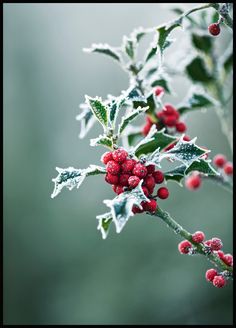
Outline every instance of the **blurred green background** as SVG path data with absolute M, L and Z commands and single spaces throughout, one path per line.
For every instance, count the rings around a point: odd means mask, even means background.
M 143 215 L 134 216 L 118 236 L 113 228 L 105 242 L 97 230 L 96 215 L 107 211 L 102 199 L 111 199 L 114 195 L 101 176 L 88 178 L 79 191 L 64 190 L 54 201 L 50 197 L 53 187 L 52 178 L 56 176 L 55 166 L 64 167 L 71 166 L 85 168 L 91 163 L 98 164 L 103 149 L 89 147 L 89 138 L 96 137 L 101 131 L 98 124 L 83 141 L 78 139 L 79 124 L 74 118 L 79 112 L 78 104 L 84 101 L 84 94 L 106 97 L 108 93 L 117 95 L 128 86 L 128 79 L 124 72 L 111 60 L 102 55 L 82 53 L 82 49 L 94 42 L 108 43 L 114 46 L 120 45 L 123 36 L 139 26 L 152 27 L 175 17 L 170 10 L 174 4 L 4 4 L 4 324 L 153 324 L 207 324 L 211 325 L 232 324 L 232 283 L 222 290 L 213 287 L 205 281 L 204 274 L 211 265 L 203 257 L 186 257 L 178 254 L 177 245 L 180 240 L 158 219 Z M 191 192 L 170 182 L 170 198 L 159 204 L 190 231 L 203 230 L 208 238 L 215 236 L 223 238 L 225 252 L 232 252 L 232 197 L 230 193 L 206 180 L 199 191 Z M 223 152 L 231 159 L 231 153 L 226 139 L 222 133 L 218 119 L 214 111 L 210 110 L 205 113 L 195 113 L 186 118 L 191 137 L 198 136 L 198 144 L 212 149 L 212 155 Z M 180 101 L 187 92 L 190 83 L 183 78 L 173 78 L 172 85 L 176 92 L 175 96 L 166 96 L 165 100 L 174 104 Z M 180 43 L 176 42 L 167 51 L 170 60 L 174 60 Z M 186 34 L 181 30 L 175 33 L 187 50 Z M 215 42 L 226 42 L 230 34 L 225 31 Z M 184 4 L 187 8 L 196 4 Z

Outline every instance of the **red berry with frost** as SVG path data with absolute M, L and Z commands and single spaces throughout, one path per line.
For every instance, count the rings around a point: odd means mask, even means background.
M 187 128 L 186 129 L 186 124 L 183 122 L 177 122 L 175 126 L 177 131 L 181 133 L 185 132 Z
M 168 127 L 174 127 L 176 124 L 176 116 L 174 115 L 169 115 L 165 117 L 164 116 L 163 123 Z
M 127 174 L 121 174 L 119 178 L 119 184 L 122 186 L 128 186 L 129 184 L 128 185 L 128 180 L 130 176 Z
M 137 187 L 140 181 L 139 177 L 135 176 L 130 176 L 128 179 L 128 183 L 131 188 L 133 188 Z
M 144 193 L 147 198 L 149 195 L 149 191 L 147 187 L 143 186 L 142 187 L 143 193 Z
M 124 189 L 122 185 L 117 185 L 116 188 L 115 192 L 119 195 L 120 194 L 124 192 Z
M 220 288 L 224 287 L 226 283 L 226 281 L 224 277 L 222 276 L 220 276 L 216 275 L 213 279 L 213 280 L 212 282 L 215 287 Z
M 155 170 L 155 165 L 149 164 L 151 165 L 146 166 L 148 174 L 152 174 Z
M 192 235 L 192 240 L 197 243 L 199 243 L 203 242 L 203 241 L 205 238 L 205 236 L 203 232 L 201 231 L 197 231 L 193 234 Z
M 164 175 L 162 171 L 158 170 L 154 172 L 153 172 L 152 176 L 154 177 L 156 184 L 161 184 L 164 180 Z
M 103 154 L 101 158 L 101 160 L 105 165 L 111 160 L 113 160 L 112 152 L 107 152 Z
M 176 109 L 170 104 L 165 104 L 163 110 L 163 114 L 166 115 L 175 115 L 176 111 Z
M 169 197 L 169 193 L 168 188 L 164 187 L 160 187 L 162 188 L 159 188 L 157 192 L 157 196 L 161 199 L 165 199 Z
M 217 251 L 221 249 L 223 247 L 223 243 L 222 243 L 221 239 L 217 238 L 212 238 L 210 241 L 210 246 L 212 249 L 213 250 Z
M 143 206 L 144 210 L 152 213 L 155 212 L 156 208 L 157 208 L 157 204 L 156 200 L 152 199 L 148 202 L 144 202 Z
M 119 148 L 112 153 L 114 161 L 116 161 L 118 163 L 123 163 L 126 159 L 128 155 L 128 153 L 124 150 L 125 149 Z
M 155 90 L 155 94 L 156 96 L 160 96 L 164 94 L 164 90 L 165 91 L 163 87 L 159 86 L 157 86 Z
M 214 164 L 218 167 L 222 168 L 225 164 L 227 161 L 226 157 L 222 154 L 216 154 L 218 155 L 214 156 L 213 161 Z
M 147 175 L 149 176 L 146 176 L 144 180 L 144 185 L 148 188 L 149 192 L 151 189 L 152 191 L 155 186 L 155 180 L 153 176 L 151 175 Z
M 206 271 L 205 277 L 207 281 L 212 282 L 215 276 L 217 276 L 218 273 L 217 272 L 215 269 L 210 269 Z
M 187 240 L 185 240 L 181 242 L 178 245 L 178 249 L 181 254 L 188 254 L 191 248 L 192 248 L 192 244 Z
M 144 210 L 139 208 L 138 206 L 134 205 L 132 209 L 132 212 L 135 214 L 144 212 Z
M 108 162 L 106 166 L 106 169 L 108 173 L 115 175 L 119 173 L 120 171 L 120 165 L 116 162 L 113 160 L 112 160 Z
M 225 255 L 223 251 L 219 250 L 215 252 L 219 258 L 223 260 L 224 256 Z
M 233 256 L 230 254 L 225 254 L 222 259 L 226 265 L 227 264 L 229 266 L 233 266 Z
M 142 179 L 143 178 L 147 175 L 147 169 L 143 164 L 139 163 L 137 163 L 137 165 L 136 163 L 132 172 L 135 175 Z
M 105 177 L 105 180 L 107 183 L 115 185 L 118 184 L 119 180 L 119 179 L 118 175 L 113 175 L 109 173 L 107 173 Z
M 121 165 L 121 171 L 124 173 L 131 173 L 133 169 L 135 164 L 136 164 L 136 161 L 132 159 L 128 159 L 124 161 Z
M 183 138 L 184 141 L 190 141 L 192 139 L 187 135 L 186 134 Z
M 201 184 L 201 179 L 199 175 L 194 175 L 194 174 L 186 178 L 185 182 L 185 186 L 190 190 L 195 190 L 199 188 Z
M 152 124 L 146 123 L 142 129 L 142 134 L 145 136 L 148 134 L 151 128 Z
M 208 30 L 211 35 L 215 36 L 219 35 L 221 30 L 220 29 L 219 23 L 212 23 L 214 24 L 210 24 L 208 27 Z
M 231 162 L 227 162 L 224 166 L 223 168 L 225 173 L 225 174 L 230 175 L 234 174 L 233 173 L 233 164 Z

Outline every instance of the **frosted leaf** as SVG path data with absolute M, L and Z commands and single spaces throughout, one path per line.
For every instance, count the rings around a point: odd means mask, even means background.
M 112 217 L 111 212 L 109 212 L 104 214 L 96 216 L 96 217 L 99 221 L 97 228 L 97 229 L 101 231 L 103 240 L 104 238 L 105 240 L 108 234 L 110 225 L 112 221 Z
M 65 168 L 65 169 L 57 167 L 55 168 L 58 172 L 58 176 L 52 180 L 54 183 L 54 189 L 52 195 L 51 193 L 51 198 L 55 198 L 61 191 L 64 187 L 69 188 L 67 189 L 71 190 L 75 187 L 79 188 L 86 176 L 90 175 L 103 174 L 106 172 L 105 168 L 98 166 L 94 165 L 90 165 L 87 169 L 76 169 L 72 167 Z
M 133 60 L 135 56 L 136 53 L 137 41 L 135 38 L 129 38 L 126 36 L 124 36 L 123 39 L 122 48 L 124 51 L 128 56 L 130 58 Z
M 87 104 L 81 104 L 80 107 L 82 109 L 82 113 L 81 113 L 76 116 L 76 120 L 80 121 L 81 125 L 79 137 L 80 139 L 84 138 L 95 122 L 96 120 L 92 112 Z
M 90 139 L 90 146 L 97 146 L 101 145 L 106 147 L 110 149 L 111 148 L 113 144 L 112 139 L 108 137 L 105 135 L 100 135 L 98 138 Z
M 89 107 L 96 118 L 101 124 L 103 127 L 105 131 L 108 124 L 108 109 L 104 102 L 103 104 L 101 97 L 92 98 L 86 95 L 85 98 L 86 98 L 86 102 Z
M 120 62 L 121 60 L 120 54 L 117 50 L 116 48 L 109 46 L 111 45 L 105 44 L 101 44 L 102 43 L 98 44 L 92 44 L 91 48 L 84 48 L 83 51 L 86 52 L 90 53 L 95 52 L 110 56 L 111 57 L 117 61 Z
M 144 145 L 149 142 L 155 139 L 154 138 L 155 133 L 157 133 L 157 130 L 155 125 L 152 125 L 151 129 L 150 130 L 146 136 L 133 148 L 133 153 L 137 153 L 136 152 L 139 148 L 140 146 Z
M 120 135 L 129 124 L 131 122 L 138 116 L 142 113 L 143 113 L 150 107 L 146 106 L 148 107 L 138 107 L 138 108 L 133 110 L 125 116 L 123 116 L 120 124 L 118 128 L 118 135 Z

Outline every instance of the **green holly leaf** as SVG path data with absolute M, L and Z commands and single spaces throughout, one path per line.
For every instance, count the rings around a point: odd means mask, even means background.
M 181 102 L 178 106 L 177 104 L 177 109 L 181 115 L 185 114 L 190 111 L 197 110 L 218 105 L 218 103 L 215 99 L 210 96 L 203 90 L 201 90 L 191 89 L 189 93 L 182 103 Z
M 171 87 L 170 87 L 169 83 L 169 79 L 166 77 L 161 77 L 163 78 L 156 79 L 151 83 L 151 87 L 154 87 L 152 88 L 159 86 L 163 87 L 166 92 L 170 94 L 172 93 Z
M 164 129 L 160 131 L 157 131 L 155 125 L 153 125 L 148 135 L 142 140 L 139 143 L 135 148 L 135 155 L 138 157 L 142 156 L 140 155 L 145 155 L 153 152 L 157 149 L 162 150 L 172 143 L 177 140 L 176 137 L 171 136 L 165 133 L 164 134 Z
M 95 122 L 96 121 L 92 112 L 88 106 L 87 104 L 81 104 L 80 107 L 82 109 L 82 113 L 76 116 L 76 120 L 80 121 L 81 125 L 80 131 L 79 138 L 83 139 Z
M 128 221 L 130 217 L 134 215 L 132 211 L 132 207 L 135 205 L 141 208 L 141 202 L 143 201 L 148 202 L 149 200 L 144 194 L 141 186 L 143 181 L 144 180 L 141 180 L 138 186 L 134 189 L 133 190 L 124 192 L 117 196 L 112 200 L 104 200 L 104 203 L 110 208 L 113 221 L 115 225 L 117 234 L 118 233 L 120 233 Z
M 230 72 L 232 70 L 233 64 L 233 53 L 230 53 L 225 59 L 223 63 L 224 71 L 225 69 L 226 73 Z
M 101 145 L 106 147 L 110 149 L 111 149 L 113 144 L 112 139 L 108 137 L 105 135 L 100 135 L 98 138 L 90 139 L 90 146 L 99 146 Z
M 129 113 L 127 115 L 123 116 L 120 124 L 118 128 L 118 135 L 122 135 L 121 134 L 128 125 L 138 116 L 146 111 L 150 107 L 146 106 L 148 107 L 138 107 L 138 108 L 133 110 Z
M 134 29 L 132 33 L 131 34 L 131 39 L 135 39 L 137 43 L 139 43 L 143 37 L 150 33 L 154 32 L 156 30 L 152 28 L 146 28 L 146 29 L 142 27 L 140 27 L 135 29 Z
M 112 217 L 111 212 L 109 212 L 102 215 L 99 215 L 96 217 L 99 221 L 97 228 L 97 229 L 101 231 L 103 240 L 104 238 L 105 240 L 107 236 L 109 231 L 110 225 L 112 221 Z
M 146 63 L 152 58 L 156 55 L 157 51 L 157 46 L 151 46 L 150 49 L 149 48 L 145 57 L 146 58 L 145 61 Z
M 85 95 L 87 105 L 88 105 L 96 118 L 101 124 L 103 127 L 105 131 L 108 124 L 108 110 L 107 106 L 103 103 L 101 98 L 97 97 L 96 98 L 92 98 L 86 95 L 86 97 Z
M 135 56 L 137 43 L 136 44 L 136 39 L 132 38 L 129 38 L 125 36 L 124 35 L 122 47 L 127 55 L 128 55 L 129 58 L 133 60 Z
M 181 165 L 172 170 L 168 171 L 164 173 L 165 179 L 167 181 L 172 181 L 176 182 L 182 186 L 182 184 L 181 182 L 184 177 L 184 173 L 186 169 L 186 167 L 185 165 Z
M 163 51 L 168 47 L 169 47 L 174 40 L 173 40 L 169 38 L 169 33 L 170 35 L 171 31 L 177 27 L 181 27 L 182 25 L 182 18 L 180 18 L 178 19 L 161 26 L 157 28 L 158 33 L 159 33 L 158 37 L 158 41 L 157 44 L 160 50 L 161 57 L 163 55 Z
M 208 35 L 201 35 L 193 33 L 191 37 L 192 43 L 196 49 L 197 49 L 204 53 L 209 54 L 211 53 L 213 45 L 213 38 Z
M 205 83 L 206 84 L 211 82 L 214 80 L 213 76 L 209 73 L 207 69 L 204 61 L 203 58 L 202 58 L 198 56 L 191 60 L 191 61 L 185 68 L 187 74 L 193 81 L 194 82 L 200 82 L 204 84 Z
M 103 54 L 109 56 L 115 60 L 119 62 L 121 62 L 121 58 L 120 54 L 117 50 L 116 48 L 109 46 L 111 45 L 105 44 L 92 44 L 91 48 L 84 48 L 83 51 L 86 52 L 91 53 L 95 52 Z
M 195 171 L 197 171 L 205 175 L 215 176 L 220 174 L 210 165 L 211 161 L 209 160 L 199 159 L 198 161 L 194 161 L 185 171 L 184 174 L 187 175 L 192 172 Z
M 64 187 L 69 188 L 67 189 L 71 190 L 75 187 L 79 188 L 86 176 L 101 174 L 105 174 L 106 172 L 105 168 L 99 166 L 91 165 L 86 169 L 76 169 L 72 167 L 69 167 L 65 169 L 57 167 L 55 168 L 58 172 L 58 176 L 52 180 L 54 183 L 54 189 L 52 195 L 51 193 L 51 198 L 55 198 L 61 191 Z

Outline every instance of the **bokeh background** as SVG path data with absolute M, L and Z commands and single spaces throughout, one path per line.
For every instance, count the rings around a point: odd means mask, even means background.
M 78 104 L 84 101 L 84 94 L 105 96 L 109 93 L 118 96 L 128 85 L 128 77 L 112 60 L 101 55 L 83 53 L 81 49 L 96 41 L 119 46 L 123 35 L 140 26 L 148 27 L 155 26 L 175 17 L 170 9 L 177 4 L 4 4 L 4 324 L 153 324 L 207 324 L 211 325 L 232 324 L 232 283 L 222 290 L 214 288 L 205 281 L 204 275 L 210 264 L 203 257 L 185 257 L 178 254 L 177 245 L 180 240 L 163 223 L 149 216 L 139 215 L 131 219 L 121 234 L 117 235 L 113 228 L 107 240 L 103 241 L 97 227 L 96 215 L 106 212 L 106 208 L 102 201 L 114 197 L 111 189 L 100 176 L 88 178 L 79 191 L 64 190 L 54 201 L 50 197 L 53 187 L 52 178 L 56 176 L 55 166 L 64 167 L 71 166 L 85 168 L 91 163 L 98 164 L 103 149 L 89 147 L 89 138 L 96 137 L 101 131 L 97 124 L 84 141 L 78 138 L 79 124 L 74 118 L 79 112 Z M 223 238 L 225 252 L 232 252 L 232 195 L 212 182 L 205 181 L 199 191 L 190 192 L 174 183 L 169 183 L 170 197 L 161 204 L 183 225 L 190 231 L 203 230 L 208 238 L 215 236 Z M 212 149 L 212 155 L 223 152 L 231 159 L 231 152 L 214 110 L 203 113 L 197 112 L 186 118 L 191 137 L 198 136 L 198 143 Z M 175 77 L 171 83 L 176 92 L 175 96 L 166 96 L 165 100 L 177 103 L 185 96 L 190 83 L 182 77 Z M 167 50 L 168 60 L 173 60 L 180 44 L 176 43 Z M 226 43 L 230 33 L 223 31 L 217 42 Z M 184 38 L 184 31 L 176 31 L 177 38 Z M 185 8 L 196 4 L 185 4 Z

